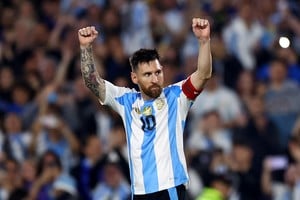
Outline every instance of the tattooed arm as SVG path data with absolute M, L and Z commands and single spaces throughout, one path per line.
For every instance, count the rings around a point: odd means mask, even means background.
M 105 98 L 105 83 L 104 79 L 102 79 L 96 69 L 95 63 L 93 57 L 92 47 L 92 43 L 95 39 L 97 37 L 98 33 L 95 29 L 95 27 L 91 26 L 92 27 L 87 27 L 79 30 L 78 32 L 78 36 L 80 45 L 81 53 L 81 70 L 85 85 L 100 99 L 100 101 L 104 102 Z

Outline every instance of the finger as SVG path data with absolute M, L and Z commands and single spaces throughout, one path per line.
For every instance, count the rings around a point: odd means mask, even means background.
M 197 20 L 197 26 L 201 26 L 201 21 L 202 21 L 199 17 Z
M 89 36 L 91 35 L 91 29 L 92 28 L 88 27 L 86 29 L 86 35 Z
M 85 27 L 87 28 L 83 28 L 79 30 L 79 34 L 82 36 L 87 37 L 91 35 L 91 32 L 90 27 Z
M 93 25 L 92 27 L 91 25 L 91 33 L 97 35 L 98 33 L 98 32 Z
M 195 24 L 197 21 L 197 19 L 195 18 L 192 19 L 192 24 Z
M 200 22 L 200 26 L 203 27 L 204 25 L 204 20 L 201 19 Z
M 197 18 L 193 18 L 192 21 L 192 26 L 195 27 L 197 26 Z
M 79 34 L 82 36 L 86 36 L 86 30 L 87 29 L 83 28 L 79 30 Z
M 208 20 L 205 20 L 204 23 L 204 25 L 208 25 L 209 24 Z
M 88 35 L 87 34 L 86 28 L 83 28 L 82 31 L 82 35 L 84 36 Z

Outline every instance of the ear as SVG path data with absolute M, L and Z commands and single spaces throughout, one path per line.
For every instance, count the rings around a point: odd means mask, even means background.
M 138 75 L 134 72 L 131 72 L 131 78 L 133 83 L 136 84 L 138 83 L 137 76 Z

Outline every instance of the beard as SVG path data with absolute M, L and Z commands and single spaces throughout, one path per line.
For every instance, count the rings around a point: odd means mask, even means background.
M 141 91 L 147 95 L 148 96 L 152 98 L 155 98 L 159 97 L 162 91 L 162 87 L 156 84 L 153 84 L 153 85 L 147 88 L 141 85 L 140 86 Z

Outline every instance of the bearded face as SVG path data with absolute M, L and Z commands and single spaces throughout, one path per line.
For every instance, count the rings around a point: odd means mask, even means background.
M 161 94 L 163 86 L 163 74 L 162 67 L 159 62 L 158 60 L 154 60 L 149 62 L 139 64 L 139 66 L 136 72 L 132 72 L 131 77 L 133 82 L 138 85 L 141 91 L 142 95 L 145 100 L 156 98 Z
M 162 87 L 160 85 L 156 84 L 154 84 L 148 87 L 145 86 L 141 83 L 139 83 L 140 90 L 148 96 L 152 98 L 156 98 L 159 97 L 162 91 Z

